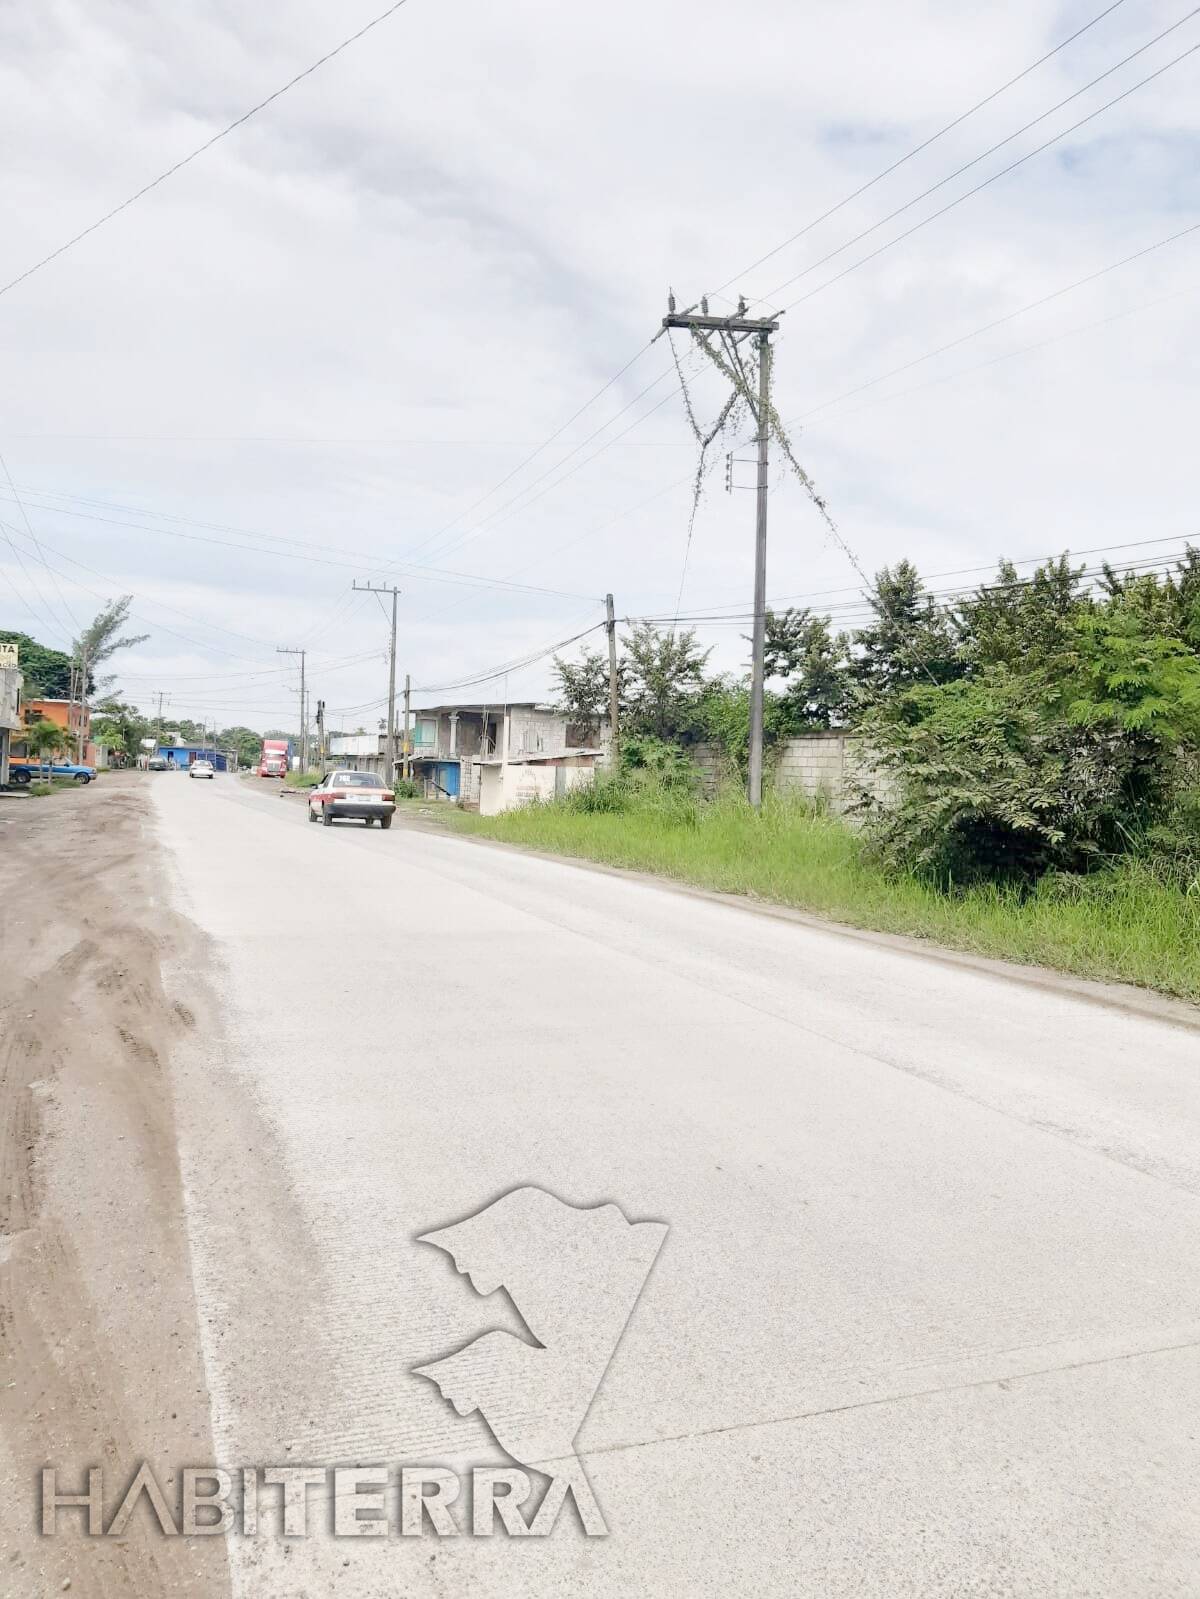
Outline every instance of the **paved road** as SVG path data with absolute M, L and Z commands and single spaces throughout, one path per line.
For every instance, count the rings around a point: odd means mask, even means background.
M 410 828 L 307 827 L 301 805 L 228 778 L 202 785 L 165 777 L 153 789 L 175 906 L 209 937 L 208 971 L 167 974 L 182 991 L 210 983 L 214 1009 L 174 1056 L 188 1213 L 218 1451 L 230 1464 L 501 1461 L 478 1412 L 461 1419 L 413 1369 L 493 1327 L 521 1328 L 503 1294 L 481 1301 L 441 1253 L 413 1241 L 521 1184 L 670 1224 L 666 1242 L 578 1440 L 610 1536 L 585 1540 L 568 1516 L 549 1538 L 244 1539 L 230 1544 L 237 1590 L 247 1595 L 650 1596 L 1195 1596 L 1200 1576 L 1200 1034 L 1075 997 L 632 881 Z

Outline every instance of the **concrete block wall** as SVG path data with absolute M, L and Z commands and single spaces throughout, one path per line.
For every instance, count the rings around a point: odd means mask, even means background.
M 798 791 L 812 798 L 825 798 L 834 810 L 843 809 L 846 802 L 846 749 L 847 735 L 841 731 L 829 731 L 795 737 L 784 742 L 780 747 L 775 772 L 776 786 L 782 790 Z
M 843 813 L 863 787 L 885 803 L 892 789 L 888 775 L 873 768 L 869 752 L 855 733 L 844 730 L 828 730 L 795 737 L 781 744 L 775 771 L 775 781 L 778 788 L 826 800 L 832 811 Z
M 514 708 L 510 713 L 510 754 L 531 753 L 555 754 L 566 748 L 566 720 L 561 714 L 534 709 Z
M 689 748 L 687 753 L 698 770 L 701 790 L 705 798 L 713 798 L 717 793 L 726 774 L 726 764 L 722 752 L 718 746 L 705 743 L 699 743 Z

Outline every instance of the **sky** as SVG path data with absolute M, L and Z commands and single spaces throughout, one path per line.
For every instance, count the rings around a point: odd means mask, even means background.
M 744 671 L 753 576 L 754 466 L 743 428 L 727 493 L 721 445 L 688 541 L 696 449 L 661 324 L 668 292 L 727 311 L 742 292 L 760 314 L 787 308 L 774 341 L 773 400 L 840 530 L 834 538 L 774 451 L 769 512 L 768 597 L 829 612 L 840 627 L 862 619 L 861 574 L 907 556 L 942 590 L 982 578 L 997 560 L 1110 548 L 1113 560 L 1163 560 L 1200 532 L 1193 482 L 1200 282 L 1200 113 L 1200 16 L 1151 0 L 1123 0 L 1070 44 L 939 137 L 932 137 L 1096 17 L 1108 3 L 964 5 L 961 0 L 744 0 L 735 14 L 706 0 L 610 0 L 604 7 L 413 0 L 158 187 L 0 297 L 4 359 L 0 422 L 0 623 L 63 648 L 108 598 L 128 592 L 144 643 L 118 657 L 117 690 L 145 711 L 258 728 L 299 726 L 297 648 L 333 727 L 375 727 L 387 685 L 387 604 L 353 583 L 399 586 L 397 667 L 419 703 L 538 698 L 552 691 L 548 647 L 596 626 L 610 591 L 619 617 L 694 617 L 714 670 Z M 385 0 L 282 0 L 266 8 L 219 0 L 46 0 L 0 11 L 0 283 L 8 283 L 383 11 Z M 685 337 L 676 344 L 698 420 L 712 420 L 728 388 Z

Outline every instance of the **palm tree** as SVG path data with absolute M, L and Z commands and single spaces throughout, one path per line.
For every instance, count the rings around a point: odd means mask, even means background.
M 45 766 L 47 756 L 52 758 L 63 751 L 69 739 L 68 731 L 59 725 L 49 720 L 41 720 L 28 724 L 24 729 L 21 737 L 28 758 L 37 760 Z

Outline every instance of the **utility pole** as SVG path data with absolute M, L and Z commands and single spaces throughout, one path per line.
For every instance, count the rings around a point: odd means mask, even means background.
M 675 313 L 673 296 L 669 313 L 662 321 L 663 328 L 683 328 L 691 332 L 717 334 L 725 345 L 725 357 L 740 376 L 742 368 L 736 347 L 746 338 L 755 338 L 758 354 L 758 399 L 743 387 L 743 394 L 755 415 L 758 431 L 754 599 L 749 755 L 747 792 L 751 806 L 761 808 L 763 772 L 763 720 L 764 698 L 767 519 L 769 467 L 771 334 L 779 329 L 778 319 L 746 317 L 743 302 L 734 315 L 726 317 L 707 315 L 707 302 L 702 302 L 705 314 Z
M 614 600 L 612 593 L 607 593 L 606 598 L 606 627 L 608 643 L 610 736 L 610 771 L 615 775 L 619 770 L 619 685 L 618 681 Z
M 395 736 L 396 730 L 395 697 L 397 622 L 397 596 L 401 592 L 398 588 L 366 582 L 360 585 L 356 580 L 352 586 L 355 590 L 379 593 L 390 593 L 392 597 L 389 662 L 388 709 L 386 746 L 386 781 L 390 784 L 394 781 L 395 769 Z
M 411 705 L 411 675 L 406 673 L 404 691 L 404 734 L 403 775 L 406 780 L 410 779 L 412 771 L 410 727 Z
M 305 773 L 308 769 L 308 729 L 306 709 L 306 650 L 302 648 L 277 648 L 276 653 L 299 655 L 301 664 L 300 671 L 300 713 L 301 735 L 300 770 Z
M 160 690 L 158 694 L 157 733 L 157 747 L 161 747 L 163 734 L 163 719 L 162 712 L 163 708 L 164 692 Z
M 82 764 L 84 748 L 85 719 L 87 712 L 87 683 L 88 661 L 86 648 L 81 648 L 81 657 L 78 682 L 79 712 L 76 739 L 76 764 Z M 68 724 L 70 721 L 72 707 L 68 709 Z
M 325 756 L 325 703 L 324 699 L 318 699 L 316 713 L 317 743 L 317 766 L 323 773 Z

